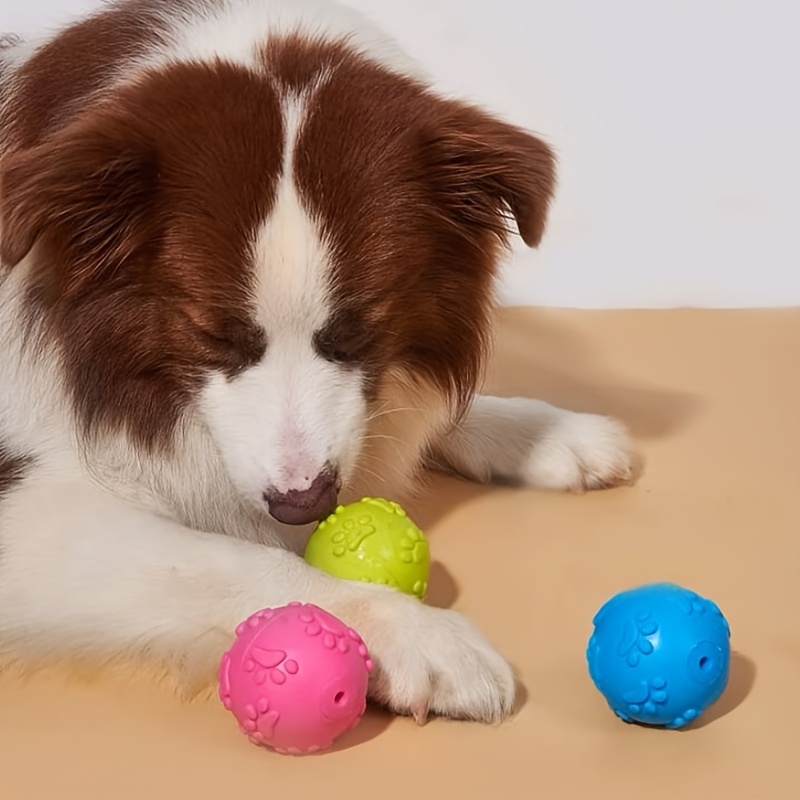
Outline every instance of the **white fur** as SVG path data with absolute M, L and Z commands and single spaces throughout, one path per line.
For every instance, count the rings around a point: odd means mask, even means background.
M 210 680 L 237 623 L 256 609 L 302 599 L 325 607 L 362 633 L 377 664 L 370 694 L 400 712 L 423 718 L 428 711 L 488 721 L 509 715 L 516 695 L 512 670 L 484 637 L 459 613 L 429 607 L 384 587 L 338 581 L 308 566 L 298 555 L 308 531 L 279 525 L 265 513 L 260 494 L 269 486 L 299 489 L 327 459 L 335 459 L 348 481 L 342 501 L 370 492 L 402 500 L 426 456 L 477 481 L 498 477 L 552 489 L 593 488 L 626 475 L 631 467 L 630 441 L 621 425 L 605 418 L 573 414 L 536 401 L 479 397 L 459 428 L 449 429 L 447 406 L 436 390 L 402 373 L 389 375 L 375 412 L 368 418 L 355 373 L 327 363 L 313 353 L 312 336 L 330 315 L 325 278 L 329 266 L 325 242 L 300 201 L 286 169 L 274 208 L 252 247 L 260 275 L 254 298 L 255 314 L 265 329 L 270 343 L 263 361 L 233 380 L 211 375 L 197 405 L 186 411 L 171 456 L 144 456 L 120 434 L 87 444 L 78 437 L 60 374 L 57 352 L 50 344 L 41 349 L 25 345 L 20 306 L 35 253 L 0 279 L 0 443 L 36 460 L 24 481 L 0 500 L 0 655 L 27 659 L 143 657 L 171 666 L 193 683 Z M 396 48 L 339 6 L 253 0 L 175 25 L 171 45 L 150 60 L 223 57 L 247 63 L 256 37 L 280 23 L 286 31 L 300 22 L 336 39 L 355 26 L 355 44 L 383 62 L 406 68 Z M 303 115 L 303 97 L 286 102 L 287 164 Z
M 58 372 L 55 353 L 51 350 L 36 352 L 34 348 L 35 340 L 25 340 L 19 309 L 23 301 L 33 259 L 29 257 L 0 281 L 0 386 L 5 388 L 0 393 L 0 439 L 8 448 L 21 453 L 47 453 L 47 463 L 58 469 L 74 469 L 77 463 L 74 447 L 71 419 L 61 386 L 53 378 Z
M 149 53 L 136 67 L 144 69 L 178 61 L 208 62 L 218 59 L 254 69 L 261 68 L 257 44 L 269 36 L 287 36 L 301 34 L 331 41 L 346 41 L 350 47 L 394 72 L 422 79 L 426 77 L 423 68 L 378 28 L 367 15 L 353 8 L 324 0 L 238 0 L 235 14 L 223 3 L 204 9 L 198 4 L 196 9 L 187 11 L 181 20 L 167 19 L 171 34 L 167 47 Z
M 227 470 L 240 492 L 258 505 L 263 505 L 262 493 L 268 488 L 283 492 L 306 489 L 328 463 L 333 465 L 346 483 L 352 478 L 358 451 L 352 444 L 362 439 L 366 409 L 359 372 L 333 365 L 314 353 L 313 335 L 327 323 L 330 313 L 327 280 L 330 269 L 329 255 L 317 227 L 302 205 L 292 179 L 292 153 L 303 122 L 303 98 L 290 98 L 285 105 L 285 142 L 283 172 L 273 210 L 261 230 L 253 250 L 259 279 L 255 299 L 255 317 L 267 333 L 268 346 L 263 360 L 231 381 L 220 374 L 211 377 L 202 395 L 201 410 L 223 458 Z

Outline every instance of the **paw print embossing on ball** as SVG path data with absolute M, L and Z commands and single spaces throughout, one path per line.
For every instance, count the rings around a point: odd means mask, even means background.
M 293 603 L 277 609 L 265 609 L 254 614 L 237 627 L 233 646 L 222 656 L 219 674 L 219 695 L 225 707 L 235 716 L 243 733 L 255 744 L 268 746 L 281 753 L 295 754 L 312 753 L 329 747 L 337 736 L 358 723 L 365 710 L 368 677 L 373 667 L 367 648 L 359 634 L 322 609 L 310 604 Z
M 669 695 L 667 691 L 667 681 L 661 677 L 655 677 L 650 680 L 643 679 L 622 693 L 622 698 L 626 705 L 626 709 L 628 713 L 642 719 L 649 718 L 655 718 L 659 712 L 659 707 L 667 703 L 669 699 Z
M 642 612 L 635 618 L 624 623 L 622 635 L 618 651 L 618 655 L 623 658 L 629 667 L 636 667 L 639 663 L 641 657 L 649 655 L 654 651 L 653 638 L 658 634 L 658 624 L 653 620 L 651 612 Z
M 304 556 L 309 563 L 343 579 L 363 581 L 386 585 L 422 599 L 426 597 L 430 564 L 430 553 L 426 537 L 398 504 L 381 498 L 366 497 L 357 502 L 340 506 L 328 517 L 320 522 L 310 538 Z
M 328 526 L 333 556 L 342 557 L 348 552 L 356 552 L 368 537 L 374 535 L 377 531 L 370 514 L 362 514 L 356 519 L 342 519 L 340 528 L 337 530 L 335 526 Z M 325 526 L 325 520 L 320 524 Z

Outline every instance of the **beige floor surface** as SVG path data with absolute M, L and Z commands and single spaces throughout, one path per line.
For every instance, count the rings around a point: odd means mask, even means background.
M 436 563 L 431 599 L 467 611 L 515 664 L 526 687 L 527 701 L 515 720 L 497 728 L 437 720 L 420 729 L 411 722 L 373 711 L 334 751 L 315 757 L 287 759 L 249 745 L 216 700 L 181 704 L 162 688 L 101 677 L 83 685 L 67 681 L 57 672 L 23 681 L 0 677 L 0 800 L 161 800 L 249 798 L 470 800 L 674 798 L 800 800 L 800 311 L 749 311 L 577 312 L 510 309 L 500 315 L 498 349 L 489 380 L 499 391 L 529 393 L 579 409 L 617 414 L 632 426 L 647 462 L 637 486 L 580 496 L 479 488 L 441 478 L 412 514 L 428 530 Z M 674 732 L 628 726 L 616 720 L 590 682 L 583 657 L 593 613 L 608 596 L 628 586 L 659 579 L 674 580 L 716 600 L 731 623 L 734 654 L 729 688 L 718 704 L 688 730 Z

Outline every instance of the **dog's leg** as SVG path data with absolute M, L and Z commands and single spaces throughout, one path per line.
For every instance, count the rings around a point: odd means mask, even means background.
M 564 410 L 539 400 L 478 395 L 468 413 L 458 427 L 436 441 L 431 453 L 431 465 L 482 483 L 495 481 L 553 490 L 581 491 L 611 487 L 632 482 L 634 470 L 634 454 L 631 439 L 625 427 L 613 418 Z
M 296 600 L 318 604 L 361 633 L 376 664 L 371 683 L 371 695 L 394 710 L 422 718 L 427 712 L 486 721 L 499 720 L 511 712 L 516 688 L 511 669 L 467 619 L 452 611 L 436 609 L 386 587 L 342 581 L 317 570 L 289 551 L 189 529 L 173 521 L 138 509 L 84 481 L 40 484 L 35 474 L 0 502 L 0 653 L 47 660 L 64 655 L 92 659 L 147 655 L 205 682 L 212 679 L 223 650 L 230 644 L 235 626 L 255 610 Z

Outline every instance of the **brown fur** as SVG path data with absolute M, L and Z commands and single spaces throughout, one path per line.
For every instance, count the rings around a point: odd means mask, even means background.
M 152 0 L 74 26 L 35 57 L 20 73 L 18 98 L 7 113 L 14 147 L 0 165 L 0 219 L 3 225 L 2 260 L 13 267 L 36 245 L 39 270 L 31 287 L 31 316 L 47 320 L 46 331 L 63 344 L 63 360 L 76 408 L 87 429 L 125 429 L 140 446 L 165 446 L 206 370 L 217 368 L 231 376 L 260 358 L 269 342 L 249 318 L 253 268 L 249 247 L 260 223 L 268 217 L 280 174 L 284 133 L 278 92 L 314 90 L 295 152 L 295 182 L 332 248 L 335 314 L 315 343 L 324 358 L 362 366 L 375 397 L 384 374 L 415 375 L 445 394 L 460 411 L 478 383 L 488 338 L 492 283 L 512 215 L 525 242 L 534 247 L 541 237 L 555 178 L 553 153 L 539 140 L 472 107 L 439 99 L 414 80 L 398 76 L 340 46 L 293 38 L 264 45 L 262 75 L 231 65 L 175 65 L 152 72 L 134 84 L 100 93 L 112 72 L 160 35 Z
M 269 212 L 280 167 L 282 127 L 277 98 L 265 80 L 237 67 L 186 65 L 153 75 L 140 85 L 118 93 L 36 147 L 9 155 L 3 166 L 0 198 L 4 231 L 2 256 L 10 265 L 19 261 L 36 239 L 41 272 L 33 277 L 31 314 L 46 320 L 49 331 L 64 345 L 63 357 L 77 409 L 88 430 L 96 425 L 126 429 L 140 445 L 164 445 L 207 369 L 220 369 L 231 376 L 260 358 L 266 345 L 263 332 L 252 324 L 248 310 L 252 274 L 248 267 L 248 239 Z
M 30 457 L 17 455 L 13 453 L 0 443 L 0 498 L 14 486 L 24 479 L 29 470 L 33 464 Z

